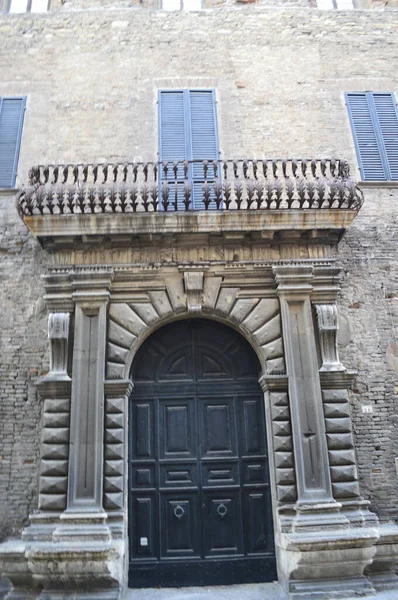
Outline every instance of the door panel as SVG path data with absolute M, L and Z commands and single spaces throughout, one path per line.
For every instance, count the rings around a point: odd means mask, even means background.
M 132 374 L 135 387 L 130 401 L 129 456 L 129 532 L 130 554 L 129 585 L 135 587 L 225 584 L 274 580 L 276 573 L 263 401 L 257 380 L 258 362 L 250 346 L 234 331 L 218 324 L 198 319 L 164 326 L 142 345 L 134 362 Z
M 160 484 L 161 488 L 180 487 L 194 487 L 198 488 L 199 485 L 197 464 L 184 461 L 177 464 L 173 463 L 169 464 L 160 464 Z
M 205 535 L 205 544 L 204 553 L 205 557 L 211 557 L 219 555 L 243 554 L 243 542 L 240 497 L 240 491 L 231 491 L 223 494 L 217 493 L 205 493 L 204 497 L 205 511 L 203 523 Z
M 233 463 L 221 462 L 216 462 L 212 461 L 211 463 L 204 463 L 202 466 L 202 484 L 204 488 L 214 487 L 217 488 L 225 486 L 239 486 L 240 479 L 238 461 Z
M 134 422 L 134 428 L 135 434 L 133 440 L 133 458 L 142 459 L 154 458 L 155 454 L 154 439 L 154 408 L 153 403 L 147 402 L 149 403 L 138 403 L 133 406 L 133 411 L 132 418 Z
M 187 557 L 200 556 L 199 531 L 199 524 L 196 517 L 198 513 L 198 496 L 196 492 L 189 494 L 185 494 L 161 495 L 161 551 L 162 557 Z
M 224 456 L 229 457 L 236 456 L 237 446 L 235 417 L 234 406 L 234 398 L 220 398 L 199 398 L 199 402 L 201 415 L 201 431 L 202 453 L 202 458 L 208 458 Z
M 161 399 L 159 403 L 160 404 L 159 427 L 159 438 L 160 442 L 159 451 L 159 459 L 170 459 L 189 458 L 196 457 L 197 452 L 196 441 L 196 421 L 195 398 L 187 398 L 185 399 Z
M 158 554 L 156 528 L 156 517 L 157 513 L 156 500 L 156 493 L 154 492 L 151 494 L 146 494 L 139 497 L 133 496 L 130 500 L 130 518 L 132 522 L 130 522 L 130 532 L 133 531 L 133 535 L 129 537 L 130 545 L 130 553 L 137 558 L 156 559 Z

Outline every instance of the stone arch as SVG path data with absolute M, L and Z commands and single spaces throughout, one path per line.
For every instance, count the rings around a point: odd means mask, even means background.
M 150 335 L 159 328 L 172 321 L 195 317 L 211 319 L 231 327 L 237 331 L 250 343 L 257 355 L 264 374 L 278 374 L 285 373 L 285 368 L 279 302 L 277 298 L 236 298 L 238 289 L 230 290 L 224 287 L 214 308 L 191 313 L 186 306 L 174 311 L 167 292 L 148 292 L 148 303 L 111 303 L 109 310 L 107 348 L 107 379 L 125 379 L 129 378 L 132 363 L 137 350 Z
M 179 276 L 168 278 L 160 290 L 149 289 L 146 293 L 147 301 L 110 302 L 108 316 L 106 380 L 107 379 L 106 426 L 104 497 L 104 506 L 109 514 L 124 509 L 124 486 L 125 476 L 123 463 L 125 459 L 124 426 L 126 419 L 126 404 L 119 391 L 119 382 L 124 385 L 130 380 L 131 366 L 136 353 L 146 339 L 160 327 L 174 321 L 195 317 L 215 320 L 236 330 L 253 348 L 258 358 L 264 376 L 285 374 L 285 365 L 279 299 L 267 289 L 267 297 L 258 292 L 249 295 L 243 287 L 221 286 L 221 278 L 205 275 L 202 298 L 192 311 L 192 301 L 183 286 L 183 277 Z M 295 502 L 296 493 L 287 389 L 271 391 L 266 403 L 268 438 L 270 456 L 275 453 L 275 473 L 272 477 L 278 502 Z

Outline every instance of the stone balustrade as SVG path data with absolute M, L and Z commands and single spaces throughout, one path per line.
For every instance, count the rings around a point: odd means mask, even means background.
M 278 159 L 240 160 L 206 160 L 163 162 L 146 162 L 103 164 L 50 165 L 33 167 L 30 171 L 28 186 L 21 189 L 18 198 L 18 206 L 21 216 L 111 213 L 160 212 L 203 210 L 278 210 L 334 209 L 358 211 L 363 201 L 362 193 L 350 176 L 348 163 L 340 159 Z

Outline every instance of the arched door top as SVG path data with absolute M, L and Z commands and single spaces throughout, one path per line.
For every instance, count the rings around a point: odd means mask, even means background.
M 254 351 L 248 342 L 232 328 L 213 321 L 198 318 L 193 320 L 177 322 L 163 326 L 145 341 L 138 351 L 133 364 L 131 375 L 135 385 L 150 381 L 154 383 L 163 382 L 187 381 L 205 382 L 228 381 L 252 379 L 257 380 L 260 374 L 261 367 Z

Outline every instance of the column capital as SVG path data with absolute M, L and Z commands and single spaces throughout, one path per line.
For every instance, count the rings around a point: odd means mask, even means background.
M 52 273 L 43 277 L 45 289 L 44 301 L 49 312 L 73 312 L 74 306 L 72 295 L 72 284 L 70 275 L 63 273 Z
M 280 297 L 281 295 L 301 298 L 305 297 L 309 297 L 313 290 L 314 269 L 312 265 L 293 264 L 274 266 L 272 269 L 276 284 L 277 284 L 277 293 Z
M 259 379 L 259 383 L 261 387 L 264 392 L 269 391 L 284 392 L 288 391 L 288 375 L 262 375 Z
M 352 371 L 345 370 L 347 371 L 320 371 L 320 378 L 321 386 L 323 390 L 328 389 L 338 390 L 347 389 L 351 386 L 354 381 L 358 372 Z
M 340 290 L 340 269 L 334 265 L 314 266 L 314 280 L 313 284 L 314 288 L 311 297 L 311 301 L 316 304 L 335 303 Z
M 126 395 L 130 395 L 134 387 L 133 382 L 129 379 L 118 379 L 113 380 L 105 380 L 104 385 L 105 396 L 112 398 L 116 398 L 123 397 Z
M 92 311 L 97 312 L 104 303 L 107 304 L 110 298 L 110 288 L 114 275 L 113 271 L 93 271 L 73 274 L 72 279 L 72 286 L 73 290 L 72 295 L 74 302 L 79 304 L 84 312 L 88 312 Z
M 36 383 L 36 387 L 39 394 L 42 399 L 50 398 L 57 399 L 59 398 L 62 399 L 70 397 L 71 389 L 71 378 L 67 375 L 62 378 L 54 377 L 47 375 L 38 379 Z

